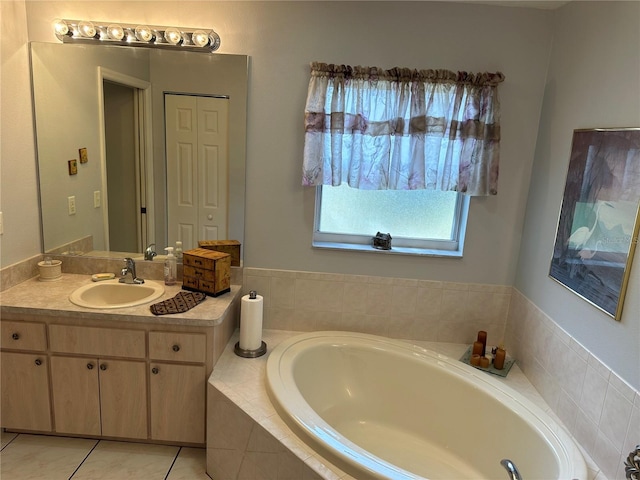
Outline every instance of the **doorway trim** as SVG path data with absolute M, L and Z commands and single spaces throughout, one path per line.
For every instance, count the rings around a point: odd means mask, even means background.
M 108 204 L 107 175 L 107 163 L 105 125 L 104 81 L 112 82 L 133 88 L 135 94 L 136 116 L 135 123 L 137 132 L 136 137 L 136 200 L 138 237 L 142 253 L 147 244 L 155 243 L 154 190 L 153 156 L 151 83 L 122 73 L 99 66 L 98 71 L 99 124 L 100 162 L 104 237 L 105 250 L 110 251 Z

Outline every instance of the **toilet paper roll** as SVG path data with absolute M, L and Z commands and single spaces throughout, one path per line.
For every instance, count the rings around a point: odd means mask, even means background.
M 240 336 L 239 343 L 240 348 L 244 350 L 256 350 L 261 347 L 262 339 L 263 303 L 263 297 L 257 294 L 255 299 L 250 298 L 250 295 L 244 295 L 241 300 Z

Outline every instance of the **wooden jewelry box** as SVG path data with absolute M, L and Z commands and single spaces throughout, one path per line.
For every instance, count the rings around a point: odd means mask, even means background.
M 226 253 L 200 248 L 183 251 L 183 289 L 188 290 L 201 292 L 214 297 L 230 291 L 231 274 L 230 274 L 231 256 Z

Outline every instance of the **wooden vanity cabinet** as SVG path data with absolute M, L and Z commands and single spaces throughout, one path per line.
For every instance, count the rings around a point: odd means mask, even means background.
M 232 305 L 229 314 L 220 325 L 159 324 L 153 319 L 143 322 L 86 318 L 71 318 L 23 313 L 4 314 L 1 325 L 2 387 L 1 426 L 13 430 L 104 438 L 125 439 L 155 443 L 203 446 L 206 440 L 206 381 L 237 325 L 238 305 Z
M 96 435 L 142 439 L 147 439 L 147 404 L 145 350 L 145 331 L 82 326 L 60 325 L 49 325 L 51 349 L 51 377 L 55 431 L 61 433 Z M 64 354 L 75 355 L 99 354 L 99 357 L 68 356 Z M 119 357 L 137 358 L 141 361 L 125 359 Z
M 151 360 L 149 373 L 150 397 L 150 422 L 151 438 L 155 440 L 172 441 L 205 444 L 205 429 L 206 379 L 207 372 L 205 368 L 206 356 L 206 335 L 197 333 L 169 332 L 150 331 L 149 336 L 149 356 Z
M 51 356 L 51 371 L 55 427 L 56 432 L 62 433 L 143 439 L 147 439 L 147 402 L 145 374 L 146 367 L 144 362 L 124 360 Z
M 9 428 L 34 431 L 51 431 L 51 412 L 49 392 L 49 379 L 46 355 L 26 353 L 1 352 L 1 403 L 2 427 Z
M 2 348 L 0 355 L 1 369 L 0 373 L 1 383 L 1 425 L 6 428 L 20 429 L 34 431 L 50 431 L 52 426 L 51 417 L 51 407 L 49 391 L 49 382 L 46 329 L 46 325 L 41 323 L 3 321 L 0 325 L 0 344 Z

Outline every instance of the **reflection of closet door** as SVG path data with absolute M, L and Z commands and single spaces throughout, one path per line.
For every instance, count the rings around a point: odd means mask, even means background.
M 167 197 L 168 245 L 173 246 L 177 240 L 182 241 L 184 250 L 197 247 L 198 240 L 210 240 L 227 239 L 228 215 L 228 99 L 224 98 L 166 94 L 165 99 L 167 170 Z

